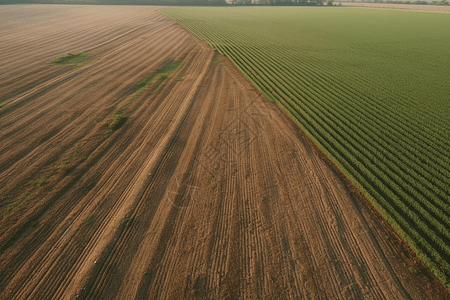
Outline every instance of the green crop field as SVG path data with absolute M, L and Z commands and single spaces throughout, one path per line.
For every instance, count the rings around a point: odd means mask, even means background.
M 418 255 L 446 286 L 450 287 L 450 53 L 450 15 L 437 13 L 336 7 L 242 7 L 238 8 L 173 8 L 162 11 L 230 59 L 255 85 L 268 98 L 281 106 L 365 195 Z

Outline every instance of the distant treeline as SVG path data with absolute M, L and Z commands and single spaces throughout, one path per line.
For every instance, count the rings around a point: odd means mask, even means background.
M 9 0 L 7 1 L 0 1 L 0 5 L 4 4 L 77 4 L 110 5 L 151 5 L 174 6 L 255 6 L 312 6 L 333 5 L 333 0 L 232 0 L 232 3 L 227 3 L 226 0 Z M 381 3 L 400 4 L 441 5 L 450 5 L 448 0 L 433 1 L 429 2 L 420 0 L 407 1 L 395 0 L 343 0 L 349 2 Z M 339 0 L 335 0 L 334 3 L 335 3 Z
M 322 0 L 261 0 L 257 3 L 252 3 L 252 0 L 233 0 L 233 3 L 227 3 L 226 0 L 11 0 L 7 1 L 0 1 L 0 5 L 3 4 L 84 4 L 117 5 L 153 5 L 174 6 L 172 5 L 181 6 L 232 6 L 251 5 L 294 6 L 320 6 L 324 4 Z
M 324 4 L 324 1 L 318 0 L 260 0 L 256 3 L 252 3 L 252 0 L 233 0 L 232 4 L 230 5 L 250 5 L 277 6 L 320 6 Z
M 446 6 L 450 5 L 449 0 L 437 1 L 436 0 L 428 2 L 429 1 L 415 0 L 410 1 L 406 0 L 405 1 L 399 0 L 344 0 L 342 1 L 349 2 L 372 3 L 377 3 L 398 4 L 404 4 L 425 5 L 441 5 Z

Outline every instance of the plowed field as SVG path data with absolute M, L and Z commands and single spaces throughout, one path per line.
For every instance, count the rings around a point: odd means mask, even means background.
M 338 171 L 279 108 L 260 95 L 234 66 L 154 7 L 74 6 L 49 6 L 12 6 L 2 19 L 0 43 L 0 299 L 357 299 L 448 299 L 448 292 L 371 208 Z M 90 61 L 77 68 L 50 65 L 51 60 L 69 53 L 87 52 Z

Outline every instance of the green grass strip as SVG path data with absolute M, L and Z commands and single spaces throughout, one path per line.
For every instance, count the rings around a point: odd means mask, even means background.
M 152 84 L 155 80 L 160 79 L 161 81 L 165 81 L 172 72 L 173 72 L 181 65 L 182 61 L 178 61 L 180 62 L 170 62 L 165 65 L 165 66 L 158 70 L 149 77 L 144 80 L 140 82 L 136 89 L 136 96 L 138 96 L 146 89 L 148 85 Z
M 83 52 L 79 52 L 81 53 L 72 54 L 74 53 L 69 53 L 65 56 L 59 58 L 55 58 L 51 63 L 53 65 L 66 65 L 74 67 L 78 67 L 83 65 L 87 62 L 89 58 L 88 54 L 87 54 Z

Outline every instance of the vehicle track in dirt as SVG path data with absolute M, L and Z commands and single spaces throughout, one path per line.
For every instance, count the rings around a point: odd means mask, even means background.
M 26 6 L 14 12 L 24 18 L 21 26 L 17 17 L 3 24 L 1 59 L 0 99 L 7 105 L 0 109 L 0 299 L 312 299 L 446 299 L 448 292 L 426 269 L 389 227 L 285 114 L 274 104 L 267 101 L 226 58 L 220 56 L 181 27 L 152 7 L 36 6 L 31 10 Z M 54 57 L 85 50 L 90 56 L 89 63 L 76 69 L 48 64 Z M 184 62 L 163 82 L 157 79 L 140 94 L 136 92 L 137 85 L 169 62 Z M 113 134 L 108 125 L 120 109 L 129 120 Z M 31 14 L 34 26 L 27 24 L 25 18 Z M 48 31 L 35 31 L 39 25 Z

